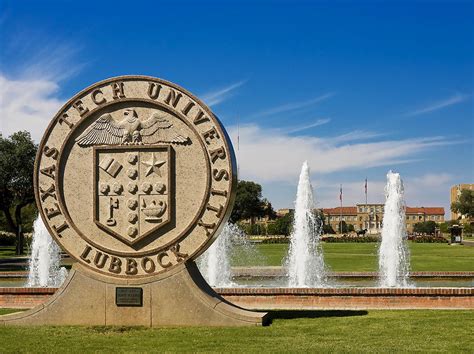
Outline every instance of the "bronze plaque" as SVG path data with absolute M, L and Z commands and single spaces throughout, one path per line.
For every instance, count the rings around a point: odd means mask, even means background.
M 116 293 L 115 302 L 117 306 L 122 306 L 139 307 L 143 306 L 143 288 L 125 287 L 116 287 Z

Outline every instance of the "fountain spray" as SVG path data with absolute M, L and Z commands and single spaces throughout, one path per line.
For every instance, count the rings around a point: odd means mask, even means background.
M 327 274 L 320 243 L 321 228 L 322 228 L 320 217 L 315 214 L 315 207 L 313 195 L 313 191 L 310 178 L 310 169 L 306 160 L 302 167 L 297 190 L 297 196 L 295 204 L 295 211 L 293 225 L 293 229 L 290 238 L 290 242 L 286 266 L 288 270 L 289 281 L 288 285 L 291 287 L 323 287 L 327 285 Z
M 202 274 L 208 283 L 214 287 L 234 287 L 238 285 L 232 281 L 231 260 L 236 254 L 237 249 L 241 250 L 237 254 L 242 258 L 248 258 L 257 256 L 253 245 L 248 241 L 247 236 L 243 230 L 236 225 L 228 222 L 224 227 L 220 235 L 209 248 L 198 258 L 197 263 Z
M 61 249 L 55 242 L 50 235 L 43 222 L 39 214 L 33 225 L 34 231 L 33 233 L 31 257 L 29 263 L 29 271 L 27 287 L 59 287 L 64 281 L 67 276 L 67 271 L 64 267 L 60 267 L 61 253 Z
M 409 270 L 409 252 L 407 244 L 406 218 L 405 213 L 404 189 L 402 181 L 399 174 L 389 171 L 387 175 L 387 183 L 385 189 L 386 200 L 384 210 L 382 236 L 379 252 L 379 282 L 381 287 L 404 287 L 409 286 L 408 282 Z

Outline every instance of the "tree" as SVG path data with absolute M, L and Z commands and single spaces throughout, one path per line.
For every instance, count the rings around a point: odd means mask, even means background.
M 23 219 L 22 216 L 22 209 L 34 202 L 33 179 L 34 162 L 37 149 L 37 145 L 31 139 L 30 133 L 23 131 L 12 134 L 9 138 L 4 138 L 0 133 L 0 209 L 4 214 L 8 228 L 17 235 L 16 254 L 23 254 L 24 250 Z
M 414 232 L 418 233 L 429 234 L 433 234 L 435 233 L 435 229 L 437 226 L 436 222 L 432 221 L 425 221 L 427 222 L 422 222 L 414 224 L 413 229 Z
M 283 235 L 287 236 L 291 233 L 294 215 L 294 211 L 291 211 L 282 217 L 277 219 L 275 222 L 268 225 L 268 233 L 274 235 Z
M 323 233 L 326 234 L 334 234 L 336 233 L 330 224 L 324 224 L 323 227 Z
M 264 206 L 263 214 L 269 218 L 271 220 L 277 219 L 276 218 L 277 216 L 270 201 L 268 201 L 265 197 L 262 201 Z
M 439 225 L 440 231 L 443 233 L 449 233 L 450 231 L 450 227 L 456 224 L 458 224 L 458 221 L 456 220 L 451 220 L 449 221 L 444 222 L 440 224 Z
M 238 182 L 235 202 L 232 213 L 229 220 L 234 223 L 240 220 L 250 219 L 252 225 L 255 218 L 266 216 L 272 217 L 274 213 L 272 206 L 266 199 L 262 199 L 262 186 L 252 181 L 242 181 L 244 180 Z
M 343 230 L 340 230 L 340 233 L 346 233 L 350 231 L 348 225 L 345 221 L 343 221 L 339 223 L 338 226 L 338 227 Z
M 464 215 L 470 218 L 474 218 L 474 190 L 462 189 L 459 197 L 457 201 L 453 202 L 451 205 L 451 211 Z

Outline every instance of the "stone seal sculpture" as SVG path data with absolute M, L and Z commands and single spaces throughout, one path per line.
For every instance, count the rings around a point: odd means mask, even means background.
M 167 325 L 260 325 L 265 318 L 265 314 L 247 311 L 233 306 L 217 295 L 202 278 L 193 260 L 210 246 L 228 219 L 234 202 L 236 182 L 236 166 L 232 145 L 221 123 L 203 102 L 179 86 L 157 78 L 142 76 L 122 76 L 99 82 L 80 92 L 65 104 L 51 121 L 40 143 L 35 165 L 34 184 L 38 209 L 49 231 L 60 246 L 76 260 L 68 278 L 52 299 L 40 307 L 22 314 L 3 316 L 0 321 L 9 324 Z

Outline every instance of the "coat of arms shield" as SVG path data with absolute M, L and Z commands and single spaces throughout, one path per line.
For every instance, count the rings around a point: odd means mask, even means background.
M 168 145 L 159 145 L 149 146 L 132 145 L 128 146 L 94 146 L 94 222 L 103 230 L 125 243 L 132 246 L 151 235 L 170 222 L 173 208 L 171 201 L 172 188 L 171 177 L 173 173 L 172 147 Z

